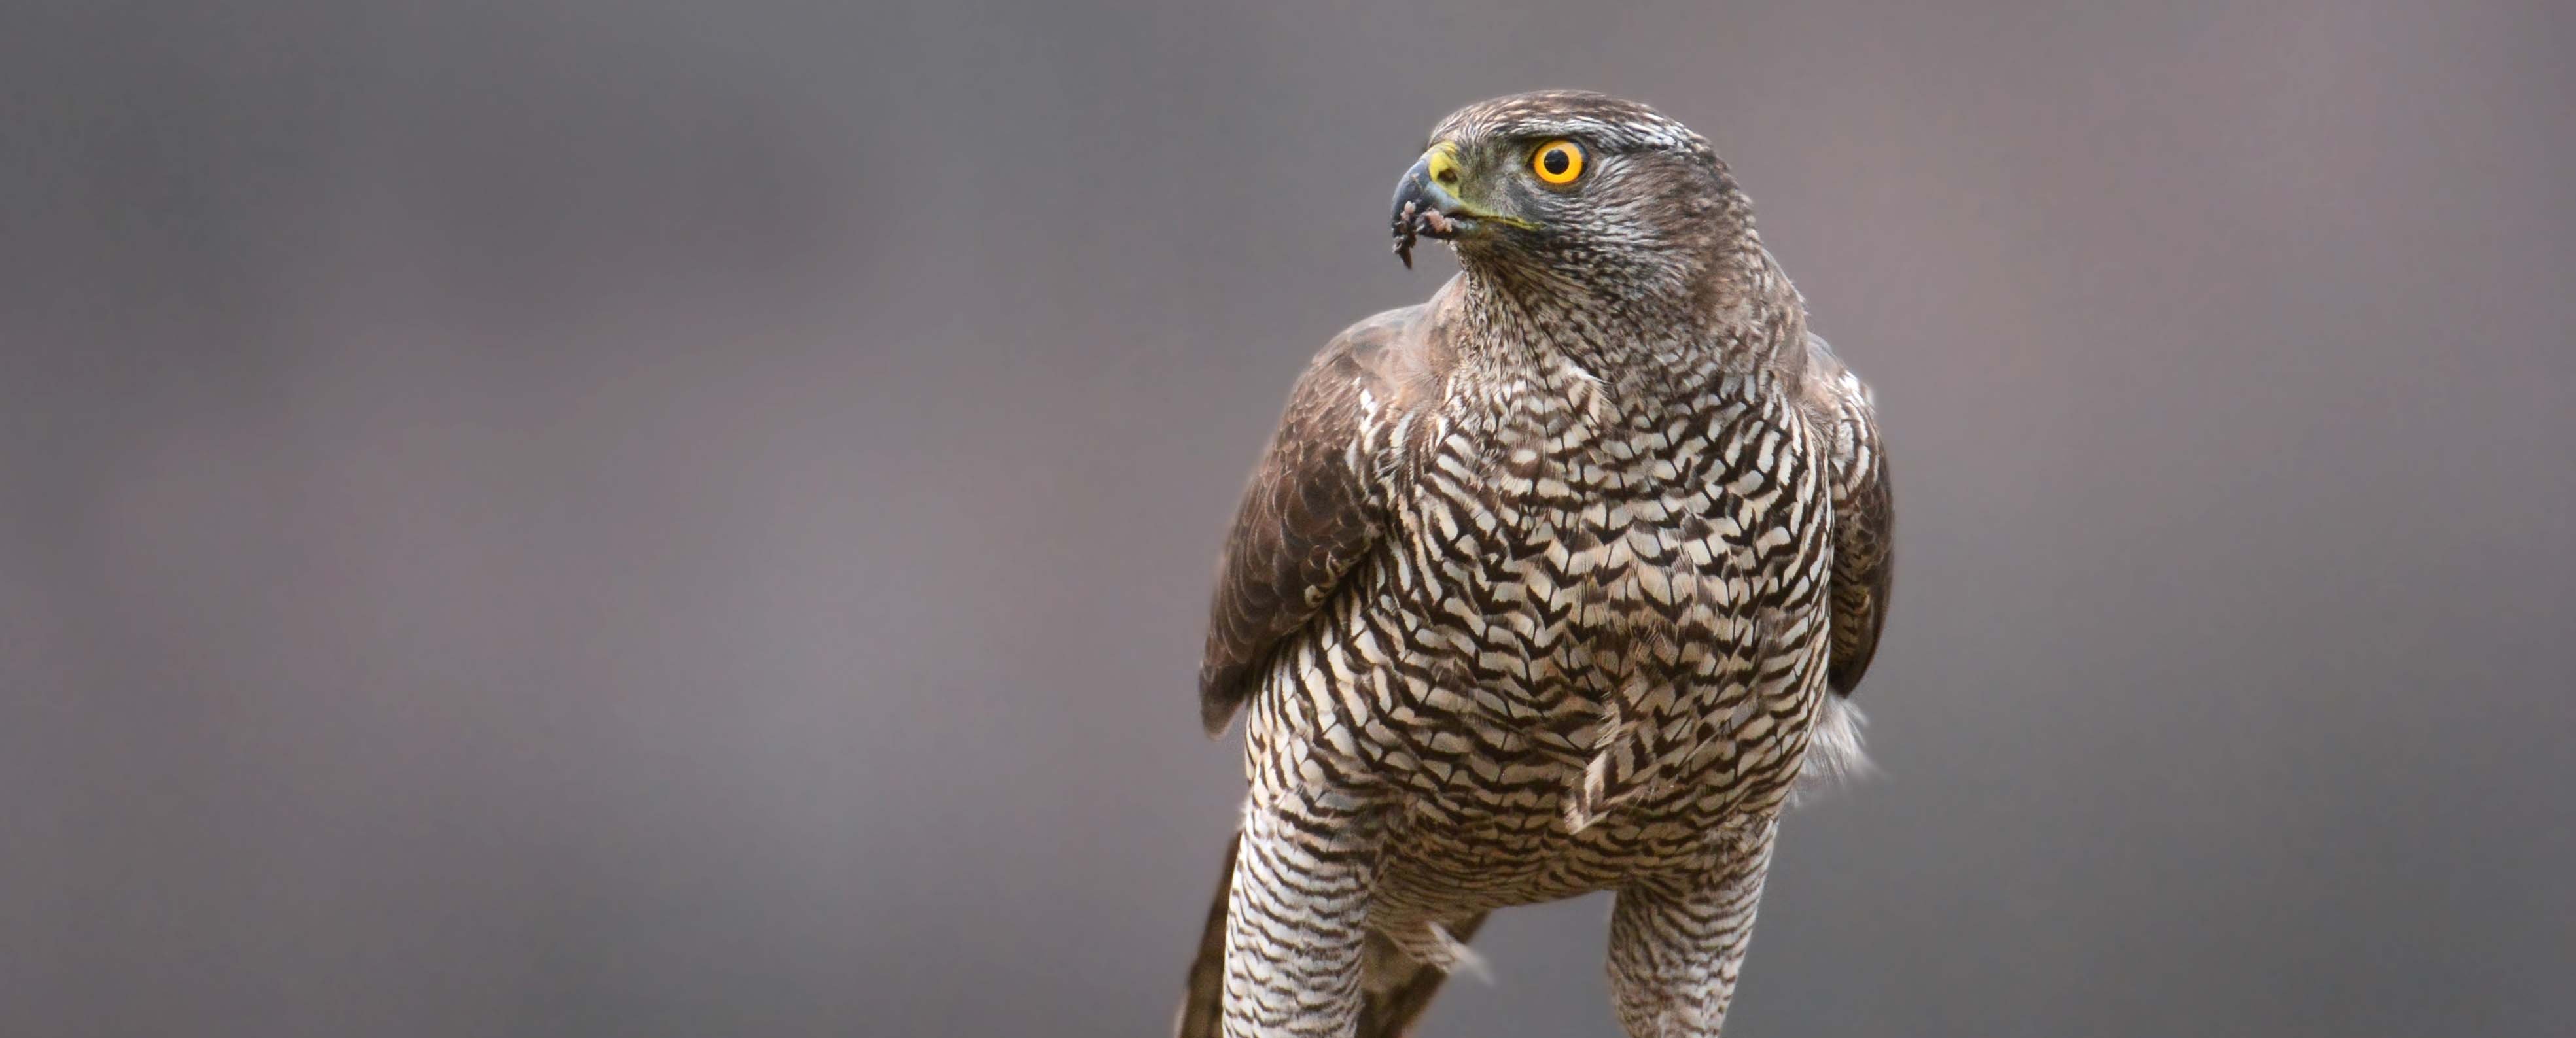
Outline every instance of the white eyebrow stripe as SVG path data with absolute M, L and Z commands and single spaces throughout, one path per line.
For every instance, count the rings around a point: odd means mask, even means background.
M 1716 157 L 1706 139 L 1679 122 L 1643 106 L 1617 103 L 1592 95 L 1544 93 L 1501 99 L 1455 112 L 1435 129 L 1433 138 L 1468 136 L 1492 138 L 1545 138 L 1563 136 L 1587 138 L 1597 146 L 1611 149 L 1652 148 Z
M 1701 137 L 1678 123 L 1665 122 L 1615 121 L 1586 117 L 1561 117 L 1510 123 L 1506 125 L 1480 127 L 1488 132 L 1507 131 L 1514 134 L 1541 137 L 1566 136 L 1589 136 L 1607 143 L 1655 146 L 1683 150 L 1700 150 L 1708 147 Z

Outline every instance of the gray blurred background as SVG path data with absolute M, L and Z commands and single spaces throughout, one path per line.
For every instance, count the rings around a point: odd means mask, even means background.
M 1384 201 L 1436 118 L 1482 96 L 1578 85 L 1643 98 L 1704 130 L 1732 161 L 1822 330 L 1879 390 L 1898 469 L 1901 567 L 1890 635 L 1863 694 L 1882 775 L 1792 819 L 1730 1034 L 1757 1035 L 2563 1035 L 2576 1011 L 2576 593 L 2576 303 L 2574 14 L 2563 2 L 2139 4 L 2089 13 L 2015 5 L 1517 6 L 696 3 L 157 4 L 17 0 L 0 15 L 0 992 L 9 1035 L 1154 1035 L 1165 1029 L 1240 789 L 1239 742 L 1198 735 L 1191 680 L 1219 533 L 1295 373 L 1346 322 L 1424 297 L 1455 268 L 1441 250 L 1409 274 L 1387 255 Z M 1600 971 L 1604 901 L 1508 912 L 1482 939 L 1500 979 L 1447 996 L 1427 1035 L 1613 1035 Z

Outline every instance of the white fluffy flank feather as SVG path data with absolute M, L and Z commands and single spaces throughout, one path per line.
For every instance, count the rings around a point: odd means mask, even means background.
M 1848 781 L 1867 776 L 1874 770 L 1865 753 L 1862 734 L 1866 719 L 1860 710 L 1841 695 L 1826 692 L 1812 732 L 1798 781 L 1792 791 L 1792 803 L 1805 802 Z

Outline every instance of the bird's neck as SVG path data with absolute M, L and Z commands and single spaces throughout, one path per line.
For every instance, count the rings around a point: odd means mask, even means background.
M 1440 320 L 1455 322 L 1460 372 L 1473 389 L 1499 389 L 1581 378 L 1601 388 L 1623 409 L 1649 409 L 1670 400 L 1703 392 L 1715 378 L 1766 371 L 1783 375 L 1803 360 L 1804 308 L 1793 287 L 1756 240 L 1748 248 L 1719 255 L 1683 289 L 1608 296 L 1544 271 L 1467 268 L 1442 291 L 1436 307 Z

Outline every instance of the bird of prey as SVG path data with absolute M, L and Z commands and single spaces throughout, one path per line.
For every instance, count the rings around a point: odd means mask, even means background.
M 1846 702 L 1873 656 L 1888 601 L 1890 503 L 1871 395 L 1808 327 L 1804 302 L 1756 235 L 1749 201 L 1701 135 L 1641 104 L 1585 92 L 1538 92 L 1476 103 L 1442 120 L 1396 190 L 1393 228 L 1402 257 L 1421 236 L 1449 242 L 1462 269 L 1426 303 L 1365 319 L 1327 344 L 1298 382 L 1226 541 L 1199 683 L 1204 721 L 1213 734 L 1246 713 L 1249 796 L 1181 1010 L 1181 1037 L 1402 1035 L 1451 969 L 1476 964 L 1464 943 L 1489 910 L 1615 890 L 1607 957 L 1616 1016 L 1630 1036 L 1717 1036 L 1744 956 L 1780 815 L 1797 782 L 1858 766 L 1857 717 Z

